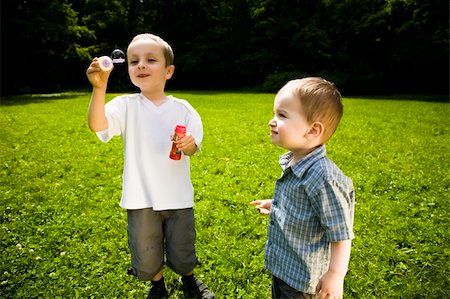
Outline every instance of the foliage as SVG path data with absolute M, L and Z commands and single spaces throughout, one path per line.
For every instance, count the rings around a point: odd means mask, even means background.
M 280 88 L 280 86 L 282 86 L 291 80 L 305 77 L 309 76 L 307 74 L 292 72 L 282 72 L 278 73 L 275 73 L 268 76 L 263 83 L 260 88 L 261 91 L 271 93 L 277 93 Z
M 67 93 L 3 98 L 0 112 L 0 240 L 2 251 L 0 263 L 0 290 L 3 298 L 144 298 L 149 285 L 125 274 L 130 263 L 126 231 L 126 212 L 119 207 L 122 164 L 122 145 L 119 138 L 103 144 L 87 129 L 86 118 L 89 95 L 85 93 Z M 399 99 L 368 99 L 346 98 L 344 116 L 338 130 L 327 146 L 328 155 L 353 179 L 357 194 L 354 241 L 349 273 L 346 278 L 345 298 L 449 298 L 450 257 L 448 228 L 450 179 L 449 102 L 420 101 L 413 96 Z M 270 298 L 270 274 L 263 268 L 263 254 L 266 237 L 267 218 L 258 214 L 247 202 L 260 198 L 270 198 L 280 170 L 277 160 L 283 150 L 269 144 L 267 122 L 272 116 L 273 94 L 202 92 L 176 92 L 176 96 L 189 100 L 202 116 L 205 132 L 205 137 L 201 153 L 191 159 L 193 184 L 195 189 L 198 256 L 203 264 L 195 271 L 216 293 L 219 298 Z M 172 298 L 183 298 L 177 275 L 167 269 L 166 278 Z
M 2 94 L 58 91 L 74 88 L 86 88 L 84 73 L 92 57 L 106 55 L 116 48 L 125 48 L 136 33 L 151 32 L 160 35 L 173 46 L 175 53 L 176 72 L 170 83 L 172 88 L 202 89 L 255 88 L 267 89 L 264 82 L 281 73 L 336 74 L 341 90 L 350 93 L 386 94 L 392 92 L 405 92 L 448 93 L 449 26 L 448 17 L 448 1 L 390 0 L 297 0 L 293 1 L 217 0 L 146 0 L 108 1 L 39 0 L 35 1 L 1 1 L 2 43 Z M 122 79 L 117 82 L 122 91 L 128 87 L 128 81 Z
M 85 61 L 90 57 L 87 53 L 98 49 L 95 45 L 85 43 L 93 38 L 94 32 L 87 27 L 79 23 L 76 12 L 68 1 L 50 1 L 5 1 L 1 3 L 2 41 L 3 46 L 1 54 L 2 68 L 2 94 L 11 90 L 18 92 L 29 92 L 35 90 L 45 92 L 59 90 L 62 86 L 66 88 L 75 87 L 74 83 L 78 82 L 79 73 L 73 71 L 81 68 L 80 61 Z

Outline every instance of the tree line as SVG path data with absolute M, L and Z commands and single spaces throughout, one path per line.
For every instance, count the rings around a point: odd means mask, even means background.
M 116 47 L 124 50 L 136 33 L 149 32 L 159 35 L 171 44 L 175 53 L 176 72 L 167 87 L 175 89 L 247 89 L 274 92 L 290 78 L 306 76 L 322 76 L 331 80 L 346 94 L 415 93 L 447 93 L 449 81 L 449 2 L 444 0 L 125 0 L 36 0 L 32 1 L 1 1 L 1 94 L 9 94 L 57 91 L 90 88 L 84 73 L 92 57 L 110 54 Z M 132 88 L 127 76 L 126 66 L 120 66 L 112 73 L 110 90 L 122 90 Z

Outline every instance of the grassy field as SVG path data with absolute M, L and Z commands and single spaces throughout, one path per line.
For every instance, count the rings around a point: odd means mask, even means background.
M 120 138 L 103 145 L 89 130 L 86 123 L 89 93 L 69 93 L 57 95 L 24 96 L 2 99 L 0 110 L 0 230 L 1 251 L 0 272 L 0 298 L 144 298 L 149 285 L 125 274 L 130 264 L 126 230 L 126 212 L 119 207 L 122 165 L 123 161 Z M 450 108 L 446 98 L 435 101 L 412 96 L 388 99 L 344 98 L 345 113 L 338 131 L 327 146 L 328 154 L 354 182 L 356 192 L 355 239 L 345 287 L 345 298 L 450 298 L 449 190 L 450 184 Z M 202 116 L 205 133 L 202 152 L 191 160 L 193 183 L 196 191 L 197 251 L 202 264 L 195 272 L 215 291 L 218 298 L 270 298 L 270 274 L 263 268 L 263 256 L 268 218 L 260 215 L 248 204 L 251 200 L 271 197 L 275 181 L 281 175 L 277 157 L 284 151 L 270 144 L 267 123 L 272 116 L 273 94 L 203 92 L 175 92 L 176 96 L 188 99 Z M 172 298 L 183 298 L 178 277 L 168 269 L 166 279 Z

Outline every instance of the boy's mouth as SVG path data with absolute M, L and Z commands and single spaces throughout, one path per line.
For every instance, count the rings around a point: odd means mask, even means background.
M 147 74 L 140 74 L 136 76 L 139 78 L 142 78 L 150 76 Z

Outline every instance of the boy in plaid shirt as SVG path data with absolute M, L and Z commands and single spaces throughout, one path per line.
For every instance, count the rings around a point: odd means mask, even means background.
M 281 177 L 276 183 L 273 199 L 265 200 L 258 200 L 251 202 L 262 214 L 270 214 L 270 218 L 265 253 L 265 267 L 273 274 L 272 289 L 272 298 L 342 298 L 344 281 L 348 266 L 351 248 L 351 241 L 354 237 L 353 224 L 355 199 L 352 181 L 326 156 L 325 144 L 335 132 L 343 112 L 340 93 L 333 84 L 321 78 L 310 77 L 288 82 L 276 95 L 274 103 L 274 118 L 269 122 L 271 142 L 288 150 L 286 154 L 282 155 L 279 162 L 283 172 Z

